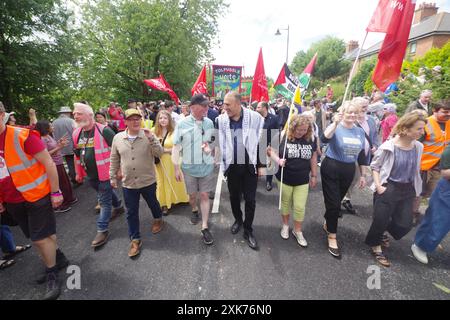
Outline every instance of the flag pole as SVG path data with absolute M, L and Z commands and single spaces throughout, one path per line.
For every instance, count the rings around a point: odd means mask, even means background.
M 366 34 L 362 43 L 358 51 L 358 53 L 355 59 L 355 61 L 352 67 L 349 78 L 344 95 L 342 105 L 346 100 L 347 96 L 351 82 L 356 66 L 357 63 L 359 58 L 368 35 L 368 31 L 366 31 Z
M 286 137 L 285 144 L 283 150 L 283 157 L 280 159 L 285 159 L 286 152 L 287 146 L 287 137 L 289 130 L 291 113 L 293 109 L 294 105 L 295 95 L 294 93 L 294 97 L 292 99 L 291 105 L 290 107 L 288 116 L 287 121 L 288 122 L 284 136 Z M 280 185 L 279 204 L 279 210 L 281 210 L 281 201 L 284 176 L 284 165 L 281 169 L 281 178 Z

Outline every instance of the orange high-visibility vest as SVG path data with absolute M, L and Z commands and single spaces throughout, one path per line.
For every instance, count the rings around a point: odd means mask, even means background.
M 421 162 L 421 171 L 427 171 L 436 166 L 440 160 L 442 154 L 445 148 L 450 142 L 450 120 L 446 122 L 445 130 L 445 134 L 443 134 L 440 126 L 434 116 L 428 117 L 428 122 L 425 128 L 426 136 L 423 142 L 424 148 L 422 157 Z
M 7 126 L 6 130 L 5 147 L 4 151 L 6 166 L 12 179 L 13 183 L 16 188 L 27 202 L 35 202 L 42 199 L 49 194 L 51 190 L 45 167 L 43 165 L 30 155 L 24 152 L 24 144 L 30 133 L 29 129 Z

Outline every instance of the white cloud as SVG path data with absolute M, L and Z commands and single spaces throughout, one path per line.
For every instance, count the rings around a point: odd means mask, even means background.
M 289 64 L 298 51 L 308 49 L 311 44 L 327 35 L 332 35 L 344 39 L 345 41 L 356 40 L 361 43 L 365 34 L 365 29 L 378 3 L 378 0 L 276 0 L 227 0 L 230 5 L 229 10 L 219 22 L 218 44 L 213 48 L 214 64 L 244 66 L 244 75 L 249 76 L 253 75 L 259 50 L 262 46 L 266 75 L 275 80 L 286 58 L 287 31 L 282 31 L 282 36 L 275 36 L 275 30 L 289 27 L 290 31 L 289 50 Z M 368 47 L 383 39 L 384 35 L 370 33 L 364 47 Z M 435 1 L 440 11 L 450 12 L 450 0 L 439 0 Z M 427 1 L 417 0 L 416 8 L 421 3 Z

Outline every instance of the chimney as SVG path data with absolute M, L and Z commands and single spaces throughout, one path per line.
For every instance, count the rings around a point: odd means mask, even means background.
M 351 40 L 347 43 L 346 48 L 346 52 L 344 53 L 348 54 L 354 50 L 358 48 L 359 48 L 359 44 L 358 41 Z
M 421 3 L 419 7 L 415 12 L 413 23 L 414 25 L 423 21 L 427 18 L 437 14 L 438 10 L 438 7 L 436 7 L 436 3 Z

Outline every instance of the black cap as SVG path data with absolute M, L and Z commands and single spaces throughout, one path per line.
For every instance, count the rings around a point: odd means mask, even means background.
M 207 97 L 203 94 L 197 94 L 193 96 L 192 97 L 189 106 L 196 105 L 209 105 L 209 101 Z
M 131 99 L 128 99 L 128 103 L 132 103 L 137 102 L 137 100 L 133 98 L 129 98 Z

